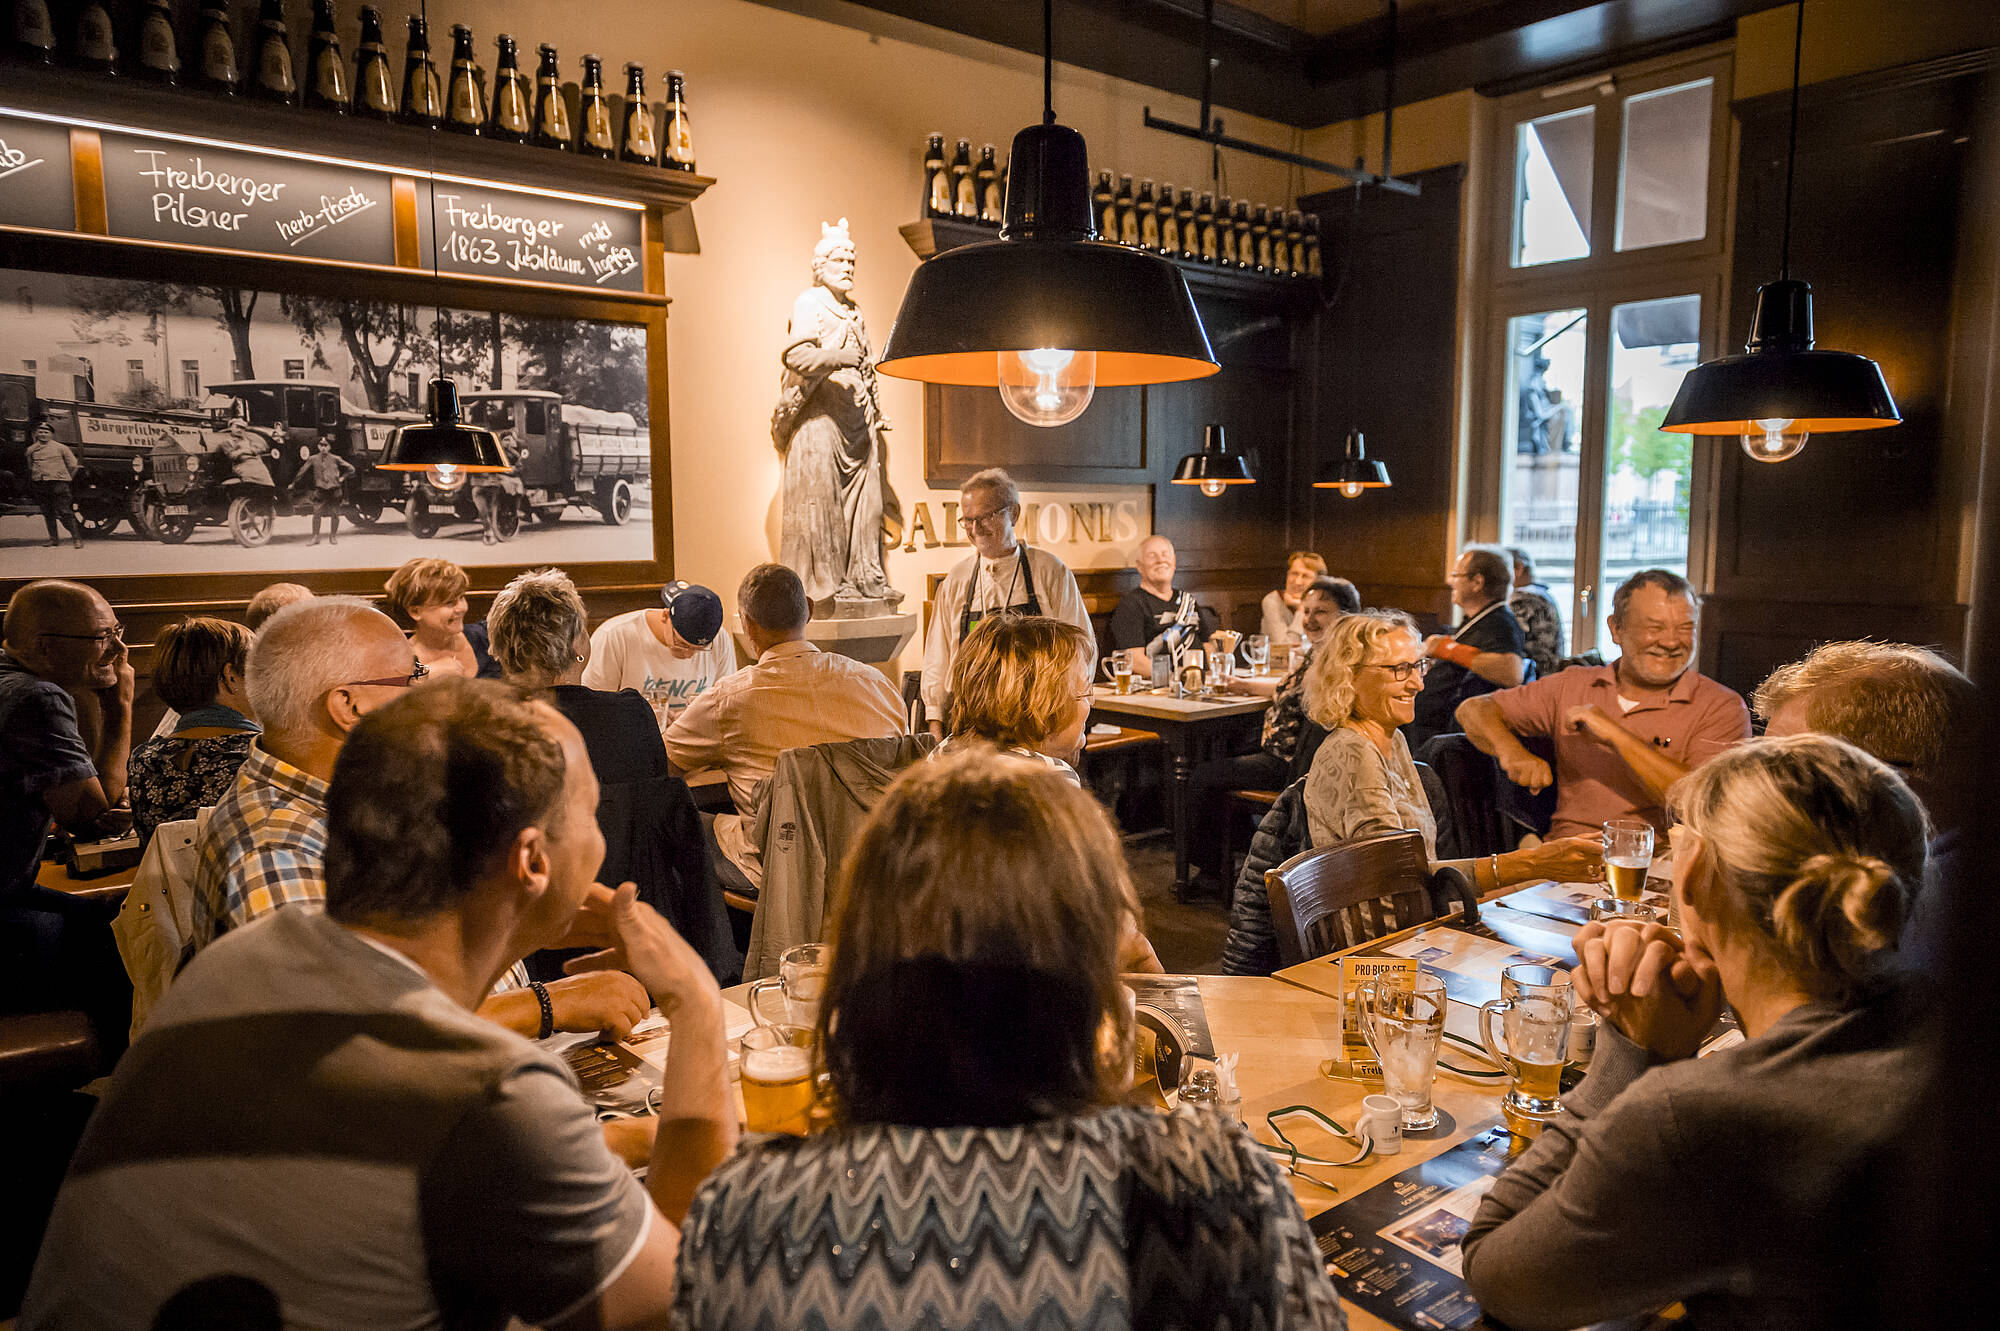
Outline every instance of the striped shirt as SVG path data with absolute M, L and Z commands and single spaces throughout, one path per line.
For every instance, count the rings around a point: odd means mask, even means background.
M 230 789 L 214 809 L 200 843 L 191 910 L 191 946 L 198 950 L 226 933 L 285 905 L 303 904 L 318 908 L 325 900 L 324 868 L 327 836 L 327 782 L 270 754 L 259 740 L 253 743 Z M 496 993 L 527 985 L 525 965 L 517 962 L 494 988 Z

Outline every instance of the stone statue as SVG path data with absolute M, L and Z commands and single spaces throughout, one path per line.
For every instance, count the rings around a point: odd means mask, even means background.
M 818 615 L 893 611 L 903 597 L 886 583 L 883 560 L 885 524 L 900 529 L 901 507 L 888 482 L 885 431 L 865 325 L 852 297 L 856 257 L 845 218 L 830 226 L 823 223 L 811 266 L 816 284 L 796 299 L 783 352 L 780 399 L 772 417 L 772 439 L 783 460 L 780 560 L 799 574 Z M 819 604 L 833 597 L 834 607 Z

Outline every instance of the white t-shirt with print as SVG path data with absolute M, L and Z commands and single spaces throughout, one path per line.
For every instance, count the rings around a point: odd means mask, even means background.
M 646 609 L 612 617 L 591 635 L 592 655 L 581 676 L 584 687 L 608 691 L 632 688 L 643 694 L 655 686 L 665 693 L 668 708 L 662 717 L 663 730 L 693 699 L 739 668 L 733 642 L 726 630 L 689 658 L 681 659 L 659 640 L 646 620 Z

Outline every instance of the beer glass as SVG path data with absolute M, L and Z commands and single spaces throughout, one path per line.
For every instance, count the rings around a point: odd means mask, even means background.
M 1654 846 L 1654 830 L 1650 823 L 1634 819 L 1613 819 L 1602 824 L 1602 845 L 1607 875 L 1614 897 L 1637 902 L 1641 897 Z
M 779 976 L 758 980 L 751 985 L 747 1003 L 754 1020 L 760 1025 L 777 1025 L 766 1016 L 761 999 L 764 992 L 778 990 L 784 1002 L 785 1023 L 810 1029 L 816 1027 L 819 1003 L 831 957 L 831 945 L 820 943 L 795 945 L 781 954 Z
M 1566 1059 L 1575 1000 L 1568 972 L 1537 965 L 1513 965 L 1501 972 L 1501 998 L 1482 1005 L 1477 1023 L 1481 1040 L 1494 1063 L 1508 1072 L 1512 1080 L 1503 1102 L 1503 1111 L 1533 1122 L 1545 1121 L 1559 1111 L 1560 1078 Z M 1501 1018 L 1501 1039 L 1495 1040 L 1493 1018 Z
M 803 1027 L 788 1025 L 755 1025 L 739 1038 L 740 1081 L 747 1132 L 808 1136 L 814 1093 L 812 1054 L 813 1031 Z
M 1116 693 L 1120 695 L 1130 694 L 1132 687 L 1132 673 L 1130 659 L 1125 652 L 1119 652 L 1105 658 L 1103 663 Z
M 1439 1116 L 1430 1099 L 1445 1015 L 1446 996 L 1443 978 L 1429 972 L 1419 971 L 1375 977 L 1356 986 L 1361 1030 L 1383 1071 L 1385 1089 L 1400 1105 L 1403 1131 L 1419 1132 L 1436 1126 Z
M 1268 635 L 1259 633 L 1247 636 L 1244 640 L 1244 652 L 1253 675 L 1260 676 L 1265 674 L 1269 665 L 1271 645 Z
M 1663 924 L 1668 923 L 1668 913 L 1664 908 L 1637 900 L 1610 897 L 1593 900 L 1589 907 L 1589 919 L 1593 922 L 1607 922 L 1617 920 L 1630 920 L 1641 924 L 1649 922 Z

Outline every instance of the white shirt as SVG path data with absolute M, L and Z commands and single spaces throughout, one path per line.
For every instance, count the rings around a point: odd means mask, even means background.
M 667 709 L 662 718 L 663 730 L 697 697 L 739 668 L 733 643 L 727 630 L 718 632 L 714 640 L 686 660 L 678 657 L 659 639 L 646 620 L 648 610 L 639 610 L 609 618 L 591 635 L 592 655 L 581 676 L 583 686 L 608 692 L 632 688 L 644 694 L 657 687 L 667 698 Z
M 927 631 L 920 692 L 928 719 L 941 720 L 952 667 L 958 645 L 960 621 L 970 585 L 974 612 L 1023 607 L 1027 604 L 1029 575 L 1043 615 L 1075 624 L 1091 637 L 1095 656 L 1095 634 L 1075 578 L 1058 557 L 1038 547 L 1018 545 L 1015 551 L 993 561 L 974 554 L 953 567 L 938 586 Z M 1021 566 L 1025 551 L 1026 569 Z
M 752 666 L 732 674 L 691 702 L 663 735 L 669 760 L 684 773 L 719 767 L 725 773 L 738 814 L 717 816 L 714 833 L 721 851 L 754 882 L 762 881 L 757 849 L 749 845 L 740 822 L 755 810 L 759 784 L 770 778 L 779 754 L 788 749 L 844 740 L 888 737 L 907 733 L 907 717 L 899 692 L 879 670 L 842 655 L 824 652 L 805 641 L 791 641 L 772 646 Z
M 1297 648 L 1304 643 L 1304 618 L 1303 597 L 1297 610 L 1286 607 L 1282 591 L 1273 590 L 1264 597 L 1261 606 L 1260 630 L 1273 645 L 1288 644 Z

